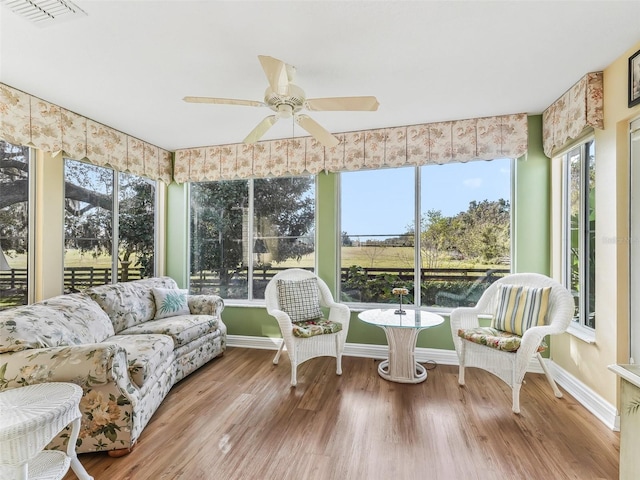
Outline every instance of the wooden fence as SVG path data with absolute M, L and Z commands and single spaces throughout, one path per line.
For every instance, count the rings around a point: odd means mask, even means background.
M 64 269 L 64 289 L 66 293 L 78 292 L 90 287 L 105 284 L 111 282 L 111 268 L 81 267 L 68 267 Z M 27 269 L 21 269 L 16 268 L 6 271 L 0 271 L 0 293 L 3 296 L 10 296 L 24 294 L 26 293 L 28 284 Z M 121 267 L 118 271 L 118 280 L 133 280 L 142 279 L 141 268 L 128 268 L 124 271 Z
M 436 268 L 425 268 L 420 271 L 422 282 L 454 282 L 471 287 L 481 282 L 487 284 L 509 273 L 509 269 Z M 111 268 L 69 267 L 64 269 L 64 293 L 78 292 L 94 286 L 111 283 Z M 248 269 L 236 269 L 227 285 L 222 285 L 219 274 L 211 271 L 202 271 L 190 277 L 190 289 L 192 293 L 220 292 L 235 287 L 243 289 L 247 282 Z M 26 303 L 26 296 L 28 281 L 26 269 L 13 269 L 9 271 L 0 271 L 0 298 L 11 304 Z M 415 273 L 413 268 L 359 268 L 357 274 L 366 276 L 367 281 L 390 276 L 404 282 L 413 282 Z M 259 298 L 269 280 L 278 272 L 287 269 L 284 267 L 271 267 L 267 269 L 253 269 L 254 285 L 254 297 Z M 140 268 L 118 269 L 118 281 L 136 280 L 142 278 Z M 351 268 L 342 268 L 341 273 L 341 282 L 347 282 L 351 273 Z
M 423 268 L 420 273 L 423 281 L 449 281 L 468 282 L 470 285 L 479 280 L 489 277 L 499 278 L 509 273 L 509 269 L 438 268 Z M 368 280 L 372 280 L 379 276 L 388 275 L 394 276 L 403 281 L 413 282 L 415 272 L 413 268 L 363 268 L 358 270 L 365 274 Z M 191 290 L 198 292 L 213 288 L 219 288 L 221 284 L 218 273 L 210 271 L 201 271 L 192 275 L 190 279 L 190 286 Z M 267 269 L 253 269 L 253 276 L 255 282 L 267 282 L 280 271 L 287 269 L 287 267 L 271 267 Z M 235 270 L 231 283 L 247 283 L 247 268 Z M 349 277 L 350 268 L 341 268 L 341 281 L 345 282 Z M 312 268 L 305 268 L 312 271 Z

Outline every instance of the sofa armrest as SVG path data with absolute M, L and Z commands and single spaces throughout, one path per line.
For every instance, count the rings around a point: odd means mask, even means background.
M 126 354 L 125 350 L 115 343 L 99 343 L 25 350 L 0 354 L 0 390 L 19 387 L 32 384 L 48 382 L 71 382 L 82 386 L 85 390 L 95 386 L 110 383 L 118 383 L 122 387 L 130 385 L 128 374 Z
M 0 390 L 15 388 L 27 385 L 48 382 L 70 382 L 80 385 L 83 389 L 83 395 L 79 406 L 82 416 L 80 433 L 76 447 L 78 453 L 131 448 L 144 426 L 140 421 L 136 421 L 136 416 L 149 414 L 140 405 L 143 401 L 139 390 L 131 381 L 128 373 L 126 351 L 114 342 L 99 343 L 60 347 L 33 349 L 0 354 Z M 68 431 L 63 431 L 53 439 L 47 448 L 64 450 L 69 436 Z
M 190 313 L 196 315 L 211 315 L 220 319 L 221 314 L 224 309 L 224 301 L 219 295 L 188 295 L 187 299 Z

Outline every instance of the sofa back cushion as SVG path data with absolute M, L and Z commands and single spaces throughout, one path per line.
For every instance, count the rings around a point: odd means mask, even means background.
M 82 338 L 73 329 L 69 327 L 67 319 L 58 311 L 40 303 L 2 310 L 0 313 L 0 353 L 12 352 L 29 349 L 76 345 L 83 343 Z
M 114 328 L 109 317 L 100 307 L 100 306 L 87 295 L 82 293 L 73 293 L 75 294 L 57 296 L 42 302 L 41 303 L 58 312 L 66 319 L 68 328 L 74 332 L 80 339 L 82 343 L 98 343 L 114 335 Z
M 146 279 L 99 286 L 90 288 L 86 292 L 102 309 L 109 317 L 114 328 L 115 334 L 133 326 L 146 322 L 154 318 L 156 311 L 155 299 L 152 292 L 152 288 L 178 288 L 176 283 L 171 277 L 156 277 Z

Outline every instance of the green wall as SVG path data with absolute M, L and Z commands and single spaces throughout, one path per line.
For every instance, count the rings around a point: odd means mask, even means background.
M 550 261 L 549 240 L 550 171 L 549 160 L 542 151 L 541 116 L 529 117 L 529 150 L 527 155 L 515 161 L 513 188 L 513 226 L 514 250 L 513 257 L 514 271 L 548 273 Z M 339 174 L 320 173 L 317 178 L 317 229 L 316 236 L 317 272 L 335 294 L 338 275 L 338 226 L 335 220 L 338 216 Z M 167 274 L 175 279 L 181 287 L 187 284 L 188 222 L 188 189 L 183 185 L 172 184 L 168 191 L 167 226 Z M 255 306 L 233 306 L 227 305 L 223 314 L 223 319 L 228 328 L 228 334 L 263 337 L 281 337 L 276 320 L 266 314 L 264 307 Z M 386 338 L 382 329 L 359 321 L 356 313 L 352 313 L 347 343 L 386 345 Z M 446 316 L 444 324 L 424 331 L 418 337 L 417 347 L 454 350 L 448 319 Z
M 188 257 L 189 241 L 188 188 L 186 184 L 179 184 L 173 183 L 169 185 L 167 192 L 166 227 L 166 274 L 172 277 L 178 284 L 180 288 L 186 288 L 188 283 L 188 266 L 187 261 Z
M 512 221 L 513 233 L 512 237 L 513 241 L 512 270 L 516 272 L 533 272 L 549 275 L 550 271 L 550 217 L 551 213 L 550 194 L 551 171 L 550 160 L 543 152 L 542 135 L 542 115 L 528 117 L 529 136 L 528 141 L 528 153 L 515 161 L 513 188 L 513 214 Z

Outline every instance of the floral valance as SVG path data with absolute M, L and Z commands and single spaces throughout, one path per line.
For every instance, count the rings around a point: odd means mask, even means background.
M 341 140 L 337 147 L 325 148 L 312 137 L 300 137 L 259 142 L 253 145 L 233 144 L 176 150 L 173 180 L 177 183 L 307 174 L 316 174 L 323 171 L 333 172 L 414 165 L 440 164 L 500 158 L 516 158 L 526 154 L 528 143 L 528 126 L 526 113 L 501 116 L 350 132 L 334 135 Z
M 172 156 L 170 152 L 125 134 L 87 118 L 8 86 L 0 82 L 0 138 L 13 144 L 32 146 L 55 155 L 61 152 L 73 159 L 84 160 L 96 165 L 109 167 L 119 171 L 126 172 L 170 183 L 172 178 Z
M 586 75 L 543 112 L 543 142 L 545 154 L 549 157 L 582 134 L 586 128 L 592 127 L 600 129 L 604 128 L 603 101 L 603 72 L 594 72 Z

